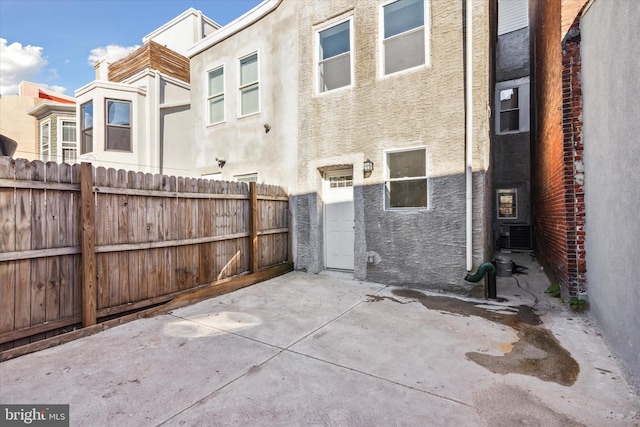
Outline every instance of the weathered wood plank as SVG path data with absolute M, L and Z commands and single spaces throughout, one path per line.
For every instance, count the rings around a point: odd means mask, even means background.
M 0 262 L 0 333 L 11 331 L 15 328 L 17 287 L 15 282 L 16 274 L 16 261 Z M 14 251 L 16 244 L 16 215 L 15 190 L 11 189 L 0 188 L 0 252 Z M 8 157 L 0 156 L 0 178 L 13 178 L 15 175 L 15 162 Z M 14 346 L 0 343 L 0 351 Z
M 16 261 L 15 266 L 15 329 L 20 329 L 30 326 L 31 322 L 31 260 L 25 259 Z M 31 249 L 31 196 L 32 190 L 28 189 L 16 189 L 16 251 L 26 251 Z M 21 180 L 31 180 L 33 175 L 32 163 L 24 159 L 17 159 L 15 163 L 15 178 Z M 30 342 L 30 338 L 14 341 L 15 346 L 23 345 Z
M 119 287 L 117 303 L 112 302 L 112 306 L 131 302 L 129 291 L 129 255 L 125 252 L 118 252 L 117 257 L 118 283 L 115 285 Z M 117 203 L 118 237 L 117 239 L 118 243 L 128 243 L 129 226 L 128 209 L 128 195 L 116 195 Z M 127 172 L 124 170 L 117 170 L 117 182 L 116 184 L 118 188 L 127 188 Z
M 82 323 L 83 327 L 87 327 L 96 324 L 97 320 L 96 309 L 97 311 L 97 290 L 99 282 L 96 280 L 97 266 L 97 261 L 95 253 L 96 230 L 95 229 L 95 201 L 92 189 L 93 185 L 93 167 L 88 163 L 82 163 L 80 171 L 80 184 L 81 190 L 80 201 L 81 223 L 80 231 L 81 231 L 82 258 L 81 262 L 82 268 Z
M 259 218 L 259 209 L 257 195 L 257 187 L 255 182 L 251 182 L 249 187 L 250 195 L 250 234 L 250 258 L 251 272 L 256 273 L 259 268 L 259 248 L 258 244 Z
M 46 318 L 45 304 L 46 300 L 47 259 L 40 258 L 31 261 L 31 269 L 30 274 L 31 278 L 30 325 L 36 325 L 44 323 Z M 32 249 L 42 249 L 46 248 L 46 192 L 43 190 L 33 190 L 31 208 L 31 245 Z M 40 161 L 34 161 L 32 179 L 36 181 L 45 182 L 45 164 Z M 45 334 L 40 334 L 32 337 L 33 340 L 44 339 Z
M 47 279 L 45 283 L 45 321 L 50 322 L 60 319 L 60 261 L 59 257 L 50 257 L 46 259 L 47 265 Z M 60 202 L 59 193 L 55 190 L 47 190 L 45 194 L 46 230 L 46 248 L 52 248 L 63 246 L 61 243 L 62 236 L 60 226 Z M 57 163 L 53 162 L 47 162 L 45 166 L 46 182 L 59 183 L 59 168 Z M 54 336 L 56 331 L 47 333 L 47 337 Z

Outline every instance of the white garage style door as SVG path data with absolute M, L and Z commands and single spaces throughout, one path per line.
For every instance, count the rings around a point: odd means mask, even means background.
M 354 230 L 355 226 L 354 217 L 353 186 L 353 170 L 342 170 L 325 172 L 323 193 L 325 226 L 325 268 L 332 269 L 354 270 Z

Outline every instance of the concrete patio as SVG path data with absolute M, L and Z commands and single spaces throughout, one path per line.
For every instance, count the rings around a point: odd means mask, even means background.
M 70 425 L 75 426 L 289 426 L 504 426 L 525 425 L 548 426 L 640 426 L 640 399 L 630 386 L 588 314 L 575 314 L 543 292 L 549 284 L 536 263 L 528 254 L 511 254 L 517 264 L 528 266 L 527 274 L 498 278 L 498 296 L 506 301 L 496 302 L 414 291 L 339 277 L 295 272 L 157 317 L 134 321 L 76 341 L 0 363 L 0 402 L 9 403 L 70 404 Z

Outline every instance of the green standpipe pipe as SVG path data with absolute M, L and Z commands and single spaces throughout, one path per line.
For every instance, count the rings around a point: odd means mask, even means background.
M 490 262 L 485 262 L 480 265 L 476 273 L 472 275 L 467 273 L 464 280 L 470 282 L 479 282 L 484 276 L 488 272 L 496 272 L 496 267 Z

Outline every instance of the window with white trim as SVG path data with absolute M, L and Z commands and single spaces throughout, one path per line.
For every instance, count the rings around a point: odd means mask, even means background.
M 51 149 L 51 124 L 50 120 L 46 120 L 40 124 L 40 160 L 45 161 L 49 161 L 51 158 L 50 147 Z
M 239 182 L 243 182 L 247 183 L 252 182 L 257 182 L 258 178 L 258 174 L 256 173 L 250 173 L 252 174 L 235 175 L 234 177 L 235 181 Z
M 81 124 L 81 130 L 80 153 L 82 154 L 89 153 L 93 151 L 93 103 L 89 102 L 81 106 L 81 112 L 80 116 Z
M 320 93 L 350 85 L 352 81 L 351 50 L 352 42 L 351 37 L 352 31 L 351 27 L 352 19 L 348 20 L 318 32 L 318 56 L 317 60 L 318 66 L 317 70 L 318 76 L 318 92 Z
M 385 151 L 385 209 L 428 209 L 428 169 L 427 152 L 426 148 L 414 148 L 397 151 Z
M 76 163 L 77 153 L 76 124 L 75 120 L 61 120 L 60 124 L 61 130 L 61 146 L 62 162 L 65 163 L 72 164 Z
M 239 60 L 240 68 L 240 83 L 239 87 L 240 105 L 240 116 L 244 116 L 258 112 L 260 108 L 259 89 L 259 79 L 258 56 L 256 52 Z
M 513 219 L 517 218 L 517 189 L 497 189 L 497 211 L 499 219 Z
M 424 0 L 397 0 L 382 6 L 381 21 L 382 45 L 381 50 L 382 74 L 387 75 L 426 64 L 427 56 L 427 30 L 425 25 L 427 8 Z
M 213 70 L 208 73 L 208 113 L 209 111 L 208 125 L 224 122 L 225 118 L 224 85 L 224 67 L 222 66 Z
M 529 132 L 529 77 L 497 83 L 496 85 L 496 112 L 495 116 L 496 134 L 504 134 L 524 132 Z
M 132 151 L 131 130 L 131 102 L 127 101 L 110 100 L 106 100 L 106 110 L 107 114 L 106 129 L 105 150 L 124 151 Z

